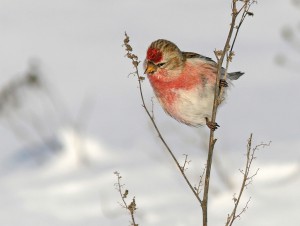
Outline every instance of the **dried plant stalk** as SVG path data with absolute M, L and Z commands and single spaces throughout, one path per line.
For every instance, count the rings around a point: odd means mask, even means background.
M 122 205 L 120 202 L 121 207 L 127 209 L 129 213 L 131 218 L 131 226 L 138 226 L 135 219 L 135 213 L 137 209 L 136 201 L 134 196 L 132 200 L 129 205 L 126 201 L 127 196 L 128 198 L 129 190 L 125 189 L 125 192 L 123 188 L 124 186 L 124 184 L 121 184 L 121 181 L 122 177 L 119 172 L 115 171 L 114 173 L 117 177 L 117 183 L 115 183 L 115 187 L 118 192 L 119 192 L 122 202 Z
M 232 14 L 231 23 L 227 38 L 224 46 L 223 51 L 214 51 L 217 59 L 218 69 L 218 76 L 216 76 L 216 84 L 215 88 L 214 101 L 212 113 L 211 122 L 216 123 L 216 118 L 217 110 L 219 105 L 222 101 L 222 89 L 219 85 L 220 83 L 220 79 L 222 76 L 222 66 L 226 55 L 227 56 L 226 61 L 226 66 L 224 76 L 223 78 L 226 79 L 227 71 L 230 60 L 231 61 L 234 54 L 233 51 L 233 47 L 235 43 L 238 33 L 242 24 L 244 20 L 247 15 L 254 15 L 249 10 L 251 6 L 255 1 L 247 0 L 243 1 L 242 5 L 238 10 L 237 5 L 237 0 L 232 0 Z M 214 147 L 217 140 L 214 136 L 214 130 L 211 129 L 210 132 L 209 143 L 209 147 L 207 159 L 204 189 L 202 205 L 203 221 L 203 226 L 208 226 L 208 204 L 210 177 L 213 155 Z M 236 21 L 240 13 L 243 13 L 237 27 Z M 232 40 L 233 34 L 235 39 Z M 234 29 L 236 30 L 234 35 Z
M 237 213 L 237 209 L 240 203 L 241 198 L 244 191 L 247 187 L 248 185 L 252 183 L 253 178 L 257 175 L 259 169 L 258 169 L 251 175 L 250 176 L 250 171 L 253 161 L 256 157 L 255 154 L 258 149 L 259 151 L 259 148 L 263 148 L 270 145 L 271 142 L 267 143 L 262 143 L 252 148 L 252 141 L 253 135 L 251 134 L 249 138 L 247 143 L 246 162 L 244 170 L 240 170 L 243 176 L 242 184 L 241 185 L 237 199 L 235 196 L 233 199 L 234 203 L 234 207 L 231 213 L 232 214 L 228 214 L 226 224 L 226 226 L 232 226 L 232 225 L 237 218 L 238 218 L 247 210 L 251 197 L 249 199 L 246 204 L 239 213 Z
M 133 65 L 135 69 L 136 70 L 130 74 L 136 75 L 138 79 L 138 83 L 139 91 L 142 103 L 142 106 L 146 112 L 153 126 L 157 133 L 159 138 L 171 156 L 184 179 L 195 196 L 200 205 L 201 205 L 202 201 L 189 180 L 186 175 L 184 169 L 180 164 L 173 152 L 163 137 L 156 123 L 154 118 L 153 111 L 149 110 L 145 103 L 142 87 L 142 82 L 144 79 L 144 77 L 140 76 L 138 68 L 138 66 L 140 62 L 135 54 L 132 53 L 132 48 L 130 44 L 129 43 L 130 39 L 126 32 L 125 33 L 124 46 L 127 52 L 126 54 L 127 58 L 131 59 Z

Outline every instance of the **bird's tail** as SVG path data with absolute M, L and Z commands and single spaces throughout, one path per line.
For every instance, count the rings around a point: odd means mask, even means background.
M 230 80 L 236 80 L 244 74 L 244 72 L 242 72 L 238 71 L 238 72 L 227 73 L 229 74 L 227 75 Z

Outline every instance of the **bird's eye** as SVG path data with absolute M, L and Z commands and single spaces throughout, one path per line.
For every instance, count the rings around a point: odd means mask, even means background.
M 161 67 L 165 65 L 165 63 L 161 63 L 157 64 L 157 67 Z

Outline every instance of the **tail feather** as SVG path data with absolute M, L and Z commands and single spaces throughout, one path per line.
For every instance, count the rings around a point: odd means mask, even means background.
M 230 80 L 236 80 L 244 74 L 244 72 L 242 72 L 238 71 L 238 72 L 227 73 L 229 74 L 227 75 Z

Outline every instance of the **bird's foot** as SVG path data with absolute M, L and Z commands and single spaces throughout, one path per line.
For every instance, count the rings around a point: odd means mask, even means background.
M 221 127 L 215 122 L 208 121 L 210 120 L 206 117 L 205 120 L 206 118 L 206 124 L 209 129 L 213 131 L 214 131 L 219 127 Z
M 222 87 L 228 87 L 228 84 L 226 80 L 224 79 L 220 79 L 220 81 L 219 86 Z

